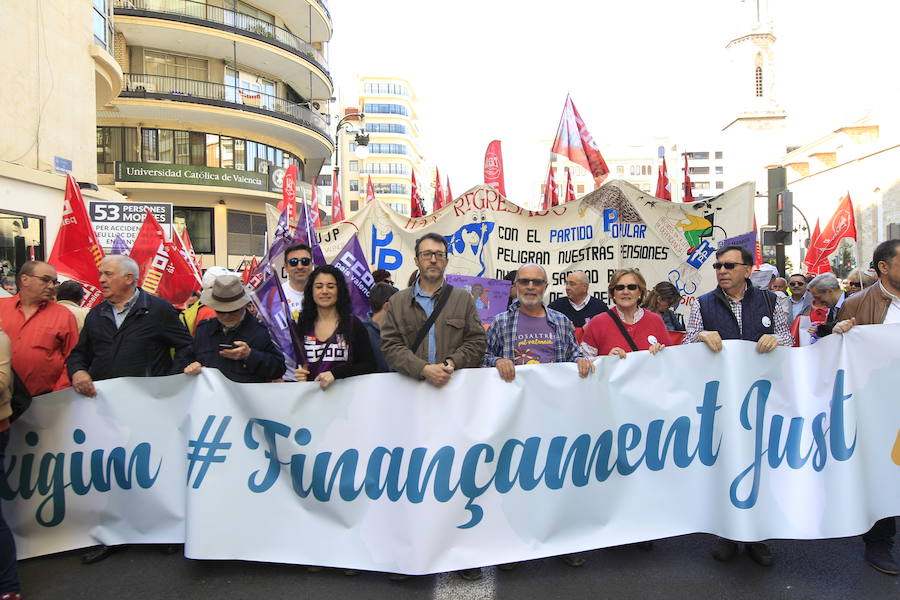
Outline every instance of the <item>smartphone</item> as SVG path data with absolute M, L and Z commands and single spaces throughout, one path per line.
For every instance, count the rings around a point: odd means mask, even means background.
M 236 345 L 233 343 L 219 343 L 218 346 L 219 350 L 223 350 L 232 349 L 236 348 Z

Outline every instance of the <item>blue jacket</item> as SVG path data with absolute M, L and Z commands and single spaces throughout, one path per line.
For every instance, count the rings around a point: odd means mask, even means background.
M 717 331 L 723 340 L 730 339 L 740 339 L 756 342 L 763 334 L 775 334 L 774 313 L 777 306 L 777 297 L 771 292 L 754 287 L 749 282 L 741 302 L 742 328 L 738 327 L 737 319 L 731 309 L 727 297 L 719 286 L 699 298 L 700 310 L 703 322 L 703 328 L 708 331 Z
M 165 300 L 142 291 L 120 327 L 116 328 L 112 305 L 104 300 L 88 313 L 77 344 L 66 361 L 70 378 L 76 371 L 86 370 L 95 381 L 128 376 L 157 376 L 173 374 L 171 349 L 175 349 L 177 358 L 192 343 L 192 339 L 173 306 Z
M 363 323 L 367 331 L 370 342 L 372 347 L 373 355 L 376 367 L 376 372 L 392 372 L 391 368 L 387 363 L 381 350 L 381 335 L 380 328 L 371 318 L 371 313 Z
M 266 327 L 250 314 L 246 312 L 243 321 L 233 330 L 225 334 L 220 322 L 215 318 L 202 321 L 198 325 L 192 345 L 183 353 L 176 365 L 177 371 L 182 371 L 186 366 L 195 361 L 199 362 L 205 367 L 217 369 L 230 380 L 243 383 L 264 382 L 280 378 L 284 373 L 286 368 L 283 353 L 272 340 Z M 235 342 L 242 341 L 247 343 L 251 350 L 250 354 L 246 360 L 242 361 L 224 358 L 219 353 L 219 344 Z

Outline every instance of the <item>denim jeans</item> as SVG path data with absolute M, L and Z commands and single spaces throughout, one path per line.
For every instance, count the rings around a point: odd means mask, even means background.
M 20 585 L 17 572 L 16 550 L 13 536 L 2 514 L 2 502 L 0 502 L 0 595 L 10 592 L 20 592 Z M 6 449 L 10 435 L 10 429 L 0 432 L 0 463 L 4 463 Z

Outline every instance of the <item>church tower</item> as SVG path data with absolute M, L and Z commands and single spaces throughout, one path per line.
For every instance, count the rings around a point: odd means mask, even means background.
M 726 50 L 729 56 L 728 91 L 727 96 L 733 111 L 729 121 L 722 130 L 728 132 L 733 128 L 761 131 L 784 128 L 785 112 L 776 100 L 775 40 L 772 21 L 768 13 L 768 0 L 741 0 L 743 33 L 726 44 Z

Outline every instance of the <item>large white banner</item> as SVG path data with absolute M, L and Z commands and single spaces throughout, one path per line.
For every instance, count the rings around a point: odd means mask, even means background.
M 661 281 L 671 281 L 682 293 L 681 311 L 686 315 L 695 298 L 714 288 L 717 282 L 712 267 L 715 249 L 728 244 L 739 244 L 755 252 L 756 235 L 753 224 L 754 185 L 749 182 L 705 201 L 689 204 L 673 203 L 658 199 L 624 181 L 612 181 L 576 201 L 544 211 L 529 211 L 507 200 L 490 186 L 482 185 L 470 189 L 442 209 L 421 219 L 397 214 L 384 202 L 373 202 L 343 222 L 315 230 L 326 258 L 331 260 L 356 233 L 372 268 L 393 271 L 393 280 L 402 288 L 416 267 L 413 261 L 415 241 L 427 233 L 439 233 L 448 241 L 450 257 L 447 273 L 499 279 L 525 263 L 539 263 L 549 272 L 548 302 L 564 294 L 565 277 L 573 270 L 585 270 L 590 283 L 590 293 L 608 302 L 607 285 L 610 276 L 617 268 L 639 268 L 650 287 Z M 273 210 L 269 214 L 271 236 L 278 216 Z
M 390 373 L 338 381 L 324 393 L 315 383 L 236 384 L 207 369 L 199 376 L 99 381 L 97 399 L 83 399 L 69 390 L 41 397 L 13 428 L 0 491 L 22 558 L 102 543 L 186 542 L 187 557 L 268 561 L 418 574 L 523 560 L 694 532 L 708 532 L 739 540 L 840 537 L 863 533 L 879 518 L 900 514 L 900 357 L 896 349 L 900 325 L 863 326 L 804 348 L 782 348 L 760 356 L 751 342 L 729 341 L 718 355 L 700 344 L 597 360 L 597 372 L 582 381 L 573 365 L 519 366 L 514 382 L 504 383 L 493 368 L 458 372 L 443 390 Z

